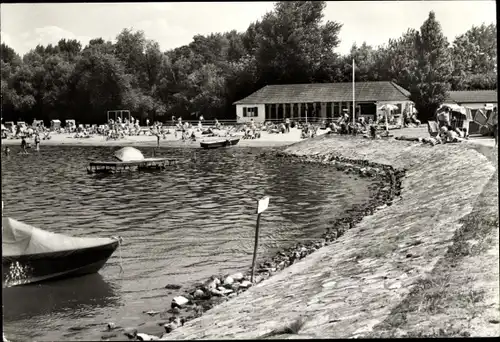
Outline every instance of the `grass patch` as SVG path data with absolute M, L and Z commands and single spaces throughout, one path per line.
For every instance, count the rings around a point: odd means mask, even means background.
M 456 261 L 463 257 L 477 255 L 482 253 L 489 247 L 492 240 L 490 236 L 491 232 L 499 223 L 498 217 L 490 215 L 485 216 L 484 214 L 477 212 L 473 212 L 461 220 L 463 226 L 454 236 L 452 245 L 447 252 L 446 258 Z M 471 241 L 477 241 L 477 244 L 471 244 Z
M 470 337 L 470 333 L 466 331 L 456 327 L 448 326 L 444 328 L 433 329 L 433 331 L 429 333 L 430 332 L 425 332 L 419 331 L 415 332 L 411 331 L 407 333 L 404 337 L 407 338 L 432 338 L 455 337 Z
M 414 286 L 410 293 L 390 314 L 385 321 L 374 327 L 373 336 L 391 337 L 467 337 L 471 335 L 462 328 L 454 327 L 438 318 L 444 315 L 451 315 L 445 320 L 451 322 L 462 320 L 464 316 L 472 318 L 483 310 L 481 303 L 485 297 L 485 291 L 471 288 L 475 280 L 472 276 L 455 274 L 454 270 L 461 265 L 464 259 L 480 255 L 490 248 L 493 243 L 499 243 L 492 237 L 499 224 L 498 211 L 498 184 L 496 171 L 477 200 L 471 213 L 460 220 L 461 226 L 452 239 L 452 244 L 427 279 L 420 280 Z M 428 328 L 412 328 L 419 322 L 426 322 L 435 326 L 432 330 Z M 404 336 L 400 336 L 402 331 L 406 331 Z

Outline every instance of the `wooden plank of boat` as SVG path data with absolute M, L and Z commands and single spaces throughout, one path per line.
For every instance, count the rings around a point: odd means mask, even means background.
M 203 141 L 199 143 L 202 148 L 209 149 L 219 148 L 229 146 L 235 145 L 239 142 L 240 138 L 231 138 L 227 139 L 219 139 L 212 141 Z
M 170 162 L 174 160 L 175 159 L 169 158 L 146 158 L 142 160 L 130 161 L 121 162 L 123 161 L 99 161 L 91 162 L 90 161 L 89 166 L 113 166 L 111 167 L 118 166 L 133 166 L 142 165 L 151 162 L 163 162 L 165 161 Z

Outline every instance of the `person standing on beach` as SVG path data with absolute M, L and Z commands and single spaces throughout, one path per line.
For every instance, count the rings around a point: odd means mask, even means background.
M 290 118 L 286 118 L 285 123 L 285 125 L 286 133 L 290 133 Z

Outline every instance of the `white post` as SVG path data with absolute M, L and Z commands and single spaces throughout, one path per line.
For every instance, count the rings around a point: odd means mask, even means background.
M 257 252 L 259 236 L 259 226 L 261 213 L 267 209 L 269 204 L 269 197 L 267 196 L 258 201 L 257 216 L 255 235 L 255 239 L 253 256 L 251 270 L 251 282 L 254 283 L 254 279 L 255 267 Z
M 353 105 L 353 124 L 355 124 L 355 61 L 353 57 L 353 62 L 352 83 L 352 87 Z

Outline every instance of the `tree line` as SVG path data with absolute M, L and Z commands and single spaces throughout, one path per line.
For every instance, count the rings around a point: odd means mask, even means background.
M 281 1 L 276 3 L 274 9 L 249 26 L 245 32 L 232 31 L 207 35 L 196 35 L 188 45 L 162 52 L 158 43 L 145 37 L 144 32 L 125 29 L 118 34 L 115 44 L 100 38 L 92 39 L 84 48 L 79 41 L 62 39 L 55 45 L 38 45 L 21 58 L 9 45 L 1 44 L 1 80 L 2 114 L 4 121 L 31 120 L 74 119 L 81 123 L 105 123 L 107 110 L 129 109 L 136 118 L 166 121 L 172 116 L 195 120 L 201 113 L 206 118 L 233 119 L 235 115 L 234 102 L 269 84 L 312 83 L 351 81 L 353 58 L 356 62 L 356 81 L 393 81 L 409 90 L 421 120 L 426 121 L 444 100 L 448 90 L 496 89 L 496 25 L 474 26 L 449 44 L 435 16 L 432 11 L 419 30 L 408 30 L 398 39 L 390 39 L 384 46 L 373 47 L 364 43 L 360 46 L 353 45 L 349 53 L 343 56 L 334 52 L 340 42 L 341 24 L 333 21 L 322 22 L 325 1 Z

